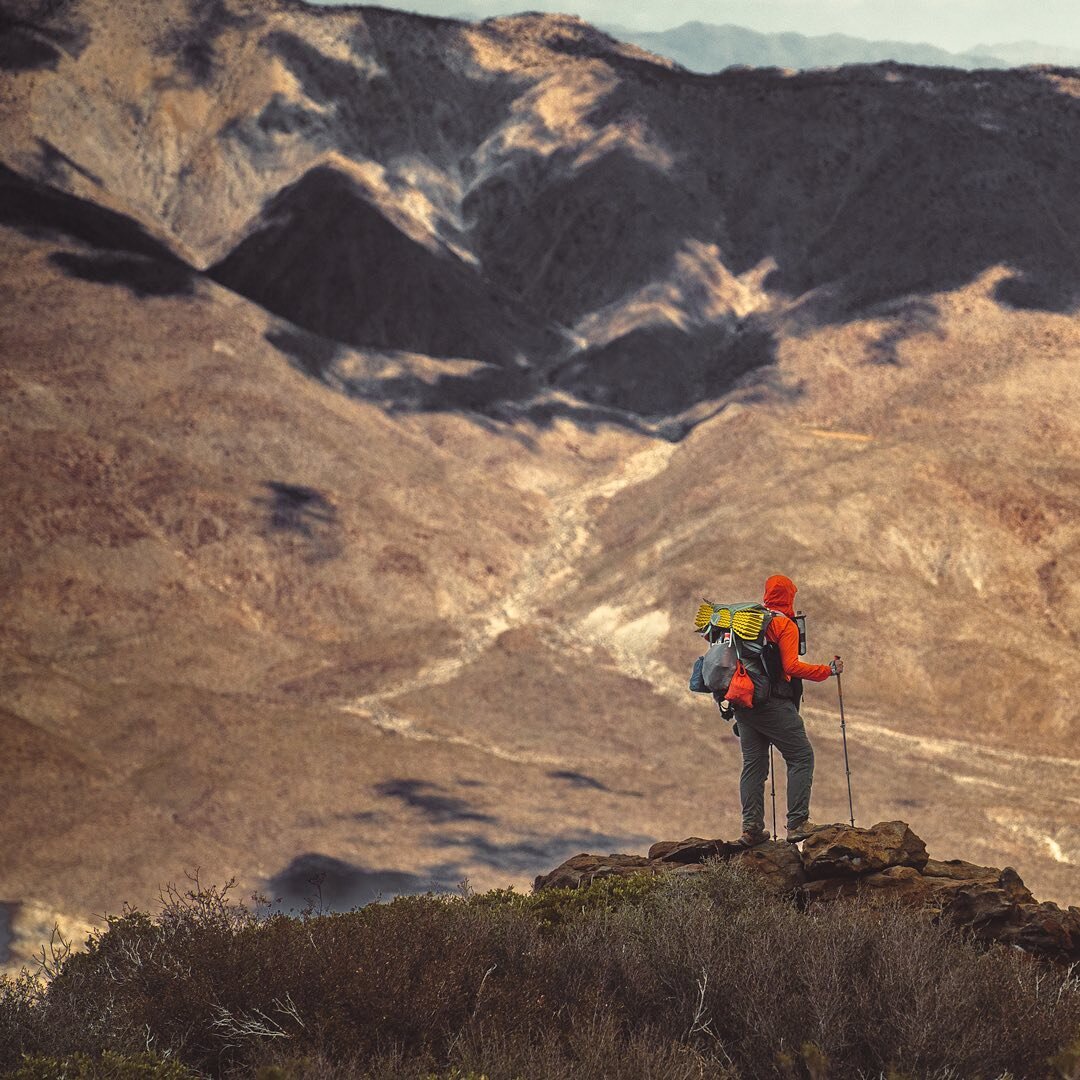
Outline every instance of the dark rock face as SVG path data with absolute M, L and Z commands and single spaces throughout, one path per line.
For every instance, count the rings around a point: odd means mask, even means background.
M 881 822 L 868 829 L 837 825 L 823 826 L 803 842 L 801 852 L 796 845 L 773 841 L 748 849 L 733 841 L 693 838 L 655 843 L 646 856 L 580 854 L 535 881 L 534 891 L 557 887 L 576 888 L 600 877 L 642 873 L 699 873 L 708 860 L 736 861 L 778 895 L 790 895 L 805 906 L 857 897 L 864 902 L 902 903 L 925 911 L 928 916 L 972 933 L 977 940 L 1015 946 L 1042 958 L 1064 963 L 1080 962 L 1080 906 L 1064 910 L 1052 903 L 1038 903 L 1014 869 L 985 867 L 960 860 L 929 860 L 924 842 L 903 821 Z
M 1020 907 L 1021 921 L 1012 930 L 1001 935 L 996 939 L 1039 955 L 1052 957 L 1063 962 L 1075 962 L 1080 955 L 1080 908 L 1072 907 L 1063 911 L 1055 904 L 1048 902 L 1029 907 Z
M 884 870 L 891 867 L 907 866 L 922 869 L 928 858 L 925 845 L 904 822 L 895 821 L 876 824 L 869 830 L 840 825 L 822 827 L 803 843 L 803 863 L 810 878 L 853 877 Z

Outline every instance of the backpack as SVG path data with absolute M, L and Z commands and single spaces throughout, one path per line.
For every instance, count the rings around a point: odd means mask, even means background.
M 707 602 L 699 606 L 694 628 L 710 642 L 709 651 L 695 662 L 689 688 L 696 692 L 708 692 L 745 708 L 751 708 L 770 699 L 776 672 L 771 673 L 767 664 L 766 650 L 768 646 L 766 631 L 775 614 L 758 603 L 744 603 L 729 605 L 714 605 Z

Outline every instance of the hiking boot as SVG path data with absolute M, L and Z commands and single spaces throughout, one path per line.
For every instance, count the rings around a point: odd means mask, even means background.
M 770 833 L 763 828 L 751 828 L 747 827 L 743 832 L 737 842 L 742 846 L 748 848 L 756 847 L 770 839 Z
M 808 818 L 795 826 L 787 828 L 786 838 L 788 843 L 798 843 L 804 840 L 819 828 L 819 827 Z

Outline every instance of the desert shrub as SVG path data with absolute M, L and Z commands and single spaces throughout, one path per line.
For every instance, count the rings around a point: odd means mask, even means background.
M 25 969 L 18 977 L 0 977 L 0 1047 L 5 1052 L 0 1055 L 0 1068 L 18 1059 L 39 1045 L 44 1018 L 44 984 Z
M 127 1056 L 106 1051 L 96 1057 L 81 1053 L 65 1058 L 38 1056 L 26 1056 L 19 1065 L 7 1074 L 11 1080 L 195 1080 L 196 1074 L 178 1062 L 159 1058 L 149 1053 Z
M 584 914 L 623 909 L 644 904 L 665 886 L 666 880 L 662 875 L 641 873 L 629 876 L 613 876 L 599 878 L 578 889 L 562 888 L 545 890 L 539 893 L 523 894 L 511 888 L 493 891 L 469 897 L 469 902 L 473 907 L 486 908 L 508 907 L 513 910 L 529 914 L 544 929 L 553 930 L 577 919 Z
M 606 878 L 585 888 L 523 895 L 506 889 L 477 896 L 403 898 L 348 913 L 257 916 L 215 888 L 170 894 L 160 915 L 127 911 L 92 939 L 86 952 L 65 957 L 44 987 L 32 980 L 0 982 L 0 1069 L 22 1067 L 23 1055 L 134 1055 L 149 1049 L 207 1075 L 261 1075 L 264 1080 L 306 1080 L 317 1076 L 429 1078 L 713 1077 L 1030 1077 L 1059 1075 L 1049 1062 L 1080 1034 L 1080 979 L 1009 949 L 983 949 L 911 911 L 837 903 L 804 911 L 768 893 L 736 866 L 717 865 L 697 875 Z

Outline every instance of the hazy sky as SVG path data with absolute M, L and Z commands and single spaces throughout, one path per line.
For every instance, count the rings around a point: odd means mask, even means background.
M 1080 0 L 666 0 L 662 3 L 634 3 L 623 0 L 381 0 L 382 5 L 438 15 L 479 17 L 529 10 L 566 11 L 596 23 L 621 25 L 638 29 L 666 29 L 693 20 L 715 23 L 734 23 L 764 32 L 795 31 L 809 35 L 839 32 L 870 39 L 927 42 L 957 52 L 979 44 L 1030 40 L 1076 48 L 1080 47 Z

